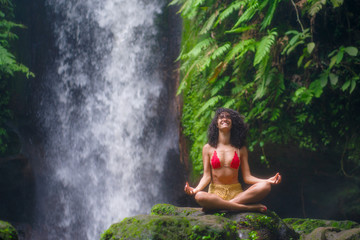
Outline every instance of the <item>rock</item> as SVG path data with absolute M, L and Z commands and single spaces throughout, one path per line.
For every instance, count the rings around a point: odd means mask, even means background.
M 280 219 L 276 214 L 269 211 L 267 214 L 255 213 L 233 213 L 221 212 L 209 214 L 205 214 L 198 208 L 191 208 L 177 207 L 167 204 L 158 204 L 153 207 L 150 215 L 142 215 L 126 218 L 119 223 L 114 224 L 102 235 L 101 240 L 118 239 L 214 239 L 256 239 L 279 240 L 298 239 L 299 235 Z
M 283 220 L 285 222 L 293 227 L 295 231 L 301 235 L 301 239 L 308 240 L 353 240 L 360 239 L 360 224 L 352 221 L 336 221 L 330 220 L 308 219 L 288 218 Z
M 3 221 L 0 220 L 0 240 L 18 240 L 18 235 L 16 230 L 10 223 Z

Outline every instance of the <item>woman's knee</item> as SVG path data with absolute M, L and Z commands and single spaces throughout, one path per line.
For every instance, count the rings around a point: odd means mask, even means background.
M 196 193 L 195 198 L 195 200 L 199 203 L 206 201 L 208 193 L 204 192 L 201 191 L 201 192 Z
M 271 189 L 271 184 L 268 182 L 260 182 L 262 183 L 258 183 L 258 187 L 260 188 L 262 192 L 266 193 L 270 193 Z

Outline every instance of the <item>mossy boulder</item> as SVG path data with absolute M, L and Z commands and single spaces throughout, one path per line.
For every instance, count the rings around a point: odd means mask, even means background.
M 355 240 L 360 239 L 360 224 L 352 221 L 337 221 L 329 220 L 309 219 L 289 218 L 283 219 L 287 224 L 292 226 L 295 231 L 300 234 L 300 239 L 303 240 Z
M 255 213 L 230 213 L 222 212 L 206 214 L 198 208 L 189 208 L 177 207 L 167 204 L 158 204 L 153 207 L 150 215 L 141 215 L 127 218 L 119 223 L 114 224 L 102 235 L 101 240 L 132 239 L 222 239 L 256 239 L 279 240 L 298 239 L 299 235 L 281 220 L 275 213 L 269 212 L 267 214 Z
M 0 220 L 0 240 L 18 240 L 18 235 L 16 230 L 10 223 L 3 221 Z

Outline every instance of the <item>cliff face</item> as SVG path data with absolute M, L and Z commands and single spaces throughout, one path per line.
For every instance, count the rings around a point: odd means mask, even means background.
M 115 223 L 107 230 L 102 235 L 101 240 L 118 239 L 224 239 L 260 239 L 273 240 L 306 239 L 347 240 L 360 238 L 360 224 L 350 221 L 336 221 L 305 219 L 281 219 L 273 212 L 269 211 L 265 214 L 245 212 L 246 213 L 229 213 L 225 212 L 206 214 L 202 212 L 200 208 L 193 208 L 177 207 L 167 204 L 158 204 L 153 207 L 150 215 L 140 215 L 127 218 L 119 223 Z

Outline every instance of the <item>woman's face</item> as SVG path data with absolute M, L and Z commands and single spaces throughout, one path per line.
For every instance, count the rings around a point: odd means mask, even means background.
M 232 123 L 232 121 L 229 113 L 227 112 L 223 112 L 219 114 L 217 122 L 217 125 L 219 129 L 231 129 Z

